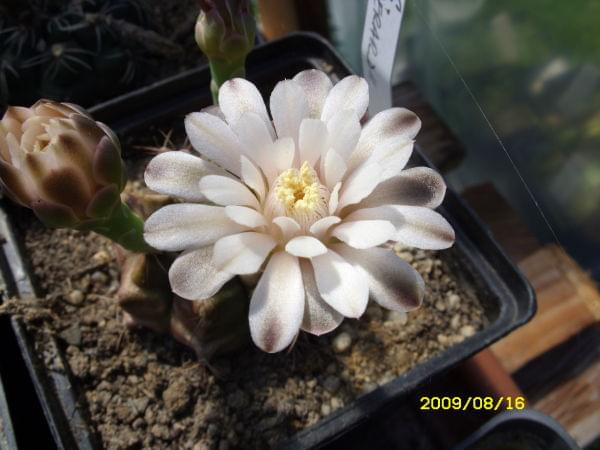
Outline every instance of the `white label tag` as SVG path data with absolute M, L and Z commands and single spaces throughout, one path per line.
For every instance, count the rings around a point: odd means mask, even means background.
M 369 115 L 372 116 L 380 111 L 391 107 L 391 79 L 395 56 L 405 4 L 405 0 L 369 0 L 367 8 L 362 41 L 362 58 L 363 74 L 369 85 Z

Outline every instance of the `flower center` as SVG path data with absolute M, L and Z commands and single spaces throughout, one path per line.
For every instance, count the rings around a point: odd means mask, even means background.
M 309 166 L 307 162 L 304 162 L 300 169 L 291 168 L 280 174 L 275 189 L 276 196 L 284 206 L 289 214 L 291 212 L 302 213 L 311 213 L 318 207 L 321 200 L 319 180 L 313 168 Z
M 285 215 L 296 220 L 303 228 L 307 228 L 318 219 L 327 215 L 327 205 L 329 194 L 327 188 L 322 185 L 316 171 L 305 161 L 300 168 L 290 168 L 279 175 L 275 182 L 267 203 L 267 209 L 270 215 Z

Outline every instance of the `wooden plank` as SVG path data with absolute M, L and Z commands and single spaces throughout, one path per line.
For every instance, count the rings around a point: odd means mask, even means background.
M 550 415 L 562 424 L 582 448 L 597 439 L 600 428 L 600 361 L 598 361 L 578 376 L 567 381 L 533 404 L 534 408 Z
M 533 359 L 568 339 L 600 319 L 600 315 L 597 307 L 600 303 L 600 296 L 592 280 L 561 248 L 551 244 L 544 247 L 522 261 L 519 265 L 534 287 L 538 298 L 538 312 L 532 321 L 492 346 L 492 349 L 507 370 L 512 373 Z

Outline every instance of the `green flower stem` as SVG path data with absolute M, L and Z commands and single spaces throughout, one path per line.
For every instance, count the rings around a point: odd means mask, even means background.
M 89 229 L 105 236 L 126 249 L 134 252 L 147 253 L 155 252 L 155 250 L 146 243 L 143 236 L 144 230 L 144 221 L 137 215 L 124 203 L 120 203 L 114 210 L 111 216 L 104 220 L 89 227 Z
M 228 80 L 237 77 L 245 77 L 245 55 L 243 58 L 233 61 L 213 58 L 208 60 L 212 78 L 211 85 L 211 91 L 214 105 L 218 105 L 218 91 L 221 85 Z

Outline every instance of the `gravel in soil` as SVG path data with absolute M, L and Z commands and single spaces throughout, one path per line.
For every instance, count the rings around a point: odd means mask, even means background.
M 387 311 L 372 303 L 361 320 L 347 320 L 335 331 L 319 339 L 302 333 L 291 351 L 274 355 L 266 354 L 253 347 L 215 362 L 219 377 L 196 361 L 193 354 L 170 337 L 143 330 L 129 330 L 122 323 L 122 313 L 114 298 L 118 285 L 118 269 L 110 242 L 98 235 L 67 230 L 47 230 L 34 223 L 25 230 L 25 245 L 44 298 L 27 302 L 22 300 L 20 314 L 35 332 L 38 349 L 50 369 L 61 370 L 55 351 L 48 343 L 48 333 L 57 338 L 91 421 L 105 447 L 109 449 L 153 448 L 193 449 L 270 448 L 335 411 L 452 345 L 469 337 L 486 325 L 484 310 L 467 286 L 435 252 L 399 251 L 424 277 L 427 289 L 424 305 L 418 310 L 405 314 Z

